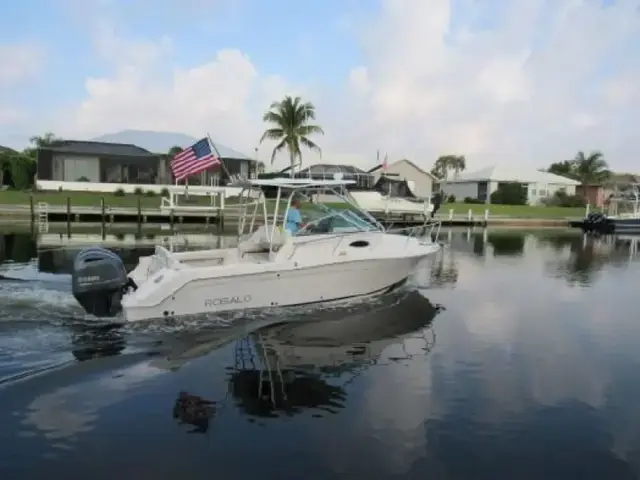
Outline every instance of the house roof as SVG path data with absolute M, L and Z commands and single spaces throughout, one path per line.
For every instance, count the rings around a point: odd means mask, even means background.
M 535 169 L 516 166 L 515 165 L 503 166 L 498 165 L 471 172 L 463 172 L 456 178 L 447 180 L 448 183 L 460 183 L 486 181 L 509 182 L 536 183 L 549 184 L 580 185 L 580 182 L 572 179 L 546 172 L 541 172 Z
M 172 147 L 177 146 L 184 148 L 188 147 L 192 145 L 205 135 L 199 138 L 181 133 L 138 130 L 124 130 L 119 132 L 104 135 L 91 139 L 91 141 L 137 145 L 151 152 L 159 154 L 167 154 Z M 219 143 L 214 140 L 215 146 L 223 158 L 228 159 L 255 160 L 246 155 Z
M 0 145 L 0 153 L 15 153 L 16 151 L 8 147 L 7 147 Z
M 138 157 L 149 157 L 155 155 L 148 151 L 135 145 L 129 144 L 114 143 L 91 141 L 62 140 L 42 149 L 60 153 L 78 154 L 92 156 L 115 156 Z
M 405 163 L 411 166 L 421 173 L 430 177 L 434 181 L 439 181 L 439 179 L 431 173 L 423 169 L 413 162 L 407 159 L 401 159 L 390 164 L 388 168 L 392 168 L 395 165 L 402 163 Z M 381 174 L 382 164 L 380 164 L 369 170 L 367 173 L 374 173 Z
M 431 177 L 434 181 L 439 181 L 439 179 L 430 172 L 425 170 L 419 166 L 415 163 L 407 159 L 401 159 L 390 165 L 392 165 L 404 162 L 408 164 L 416 169 L 420 172 Z

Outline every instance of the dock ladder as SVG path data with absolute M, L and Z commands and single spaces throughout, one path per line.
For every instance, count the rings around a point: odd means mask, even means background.
M 37 211 L 38 231 L 41 233 L 48 233 L 48 228 L 49 204 L 45 202 L 38 202 L 37 207 Z

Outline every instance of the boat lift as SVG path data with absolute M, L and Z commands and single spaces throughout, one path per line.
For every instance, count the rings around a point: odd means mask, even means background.
M 161 198 L 161 204 L 160 208 L 162 212 L 172 212 L 176 213 L 183 212 L 199 212 L 222 211 L 225 207 L 226 187 L 202 186 L 185 186 L 175 186 L 167 188 L 170 196 Z M 209 197 L 210 201 L 208 205 L 201 205 L 180 204 L 179 200 L 180 196 L 185 197 L 193 196 L 200 197 Z

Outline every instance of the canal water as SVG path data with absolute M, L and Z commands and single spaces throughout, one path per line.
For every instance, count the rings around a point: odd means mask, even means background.
M 70 295 L 69 262 L 81 244 L 102 241 L 90 236 L 63 236 L 0 235 L 0 479 L 114 479 L 118 478 L 189 479 L 365 479 L 631 479 L 640 477 L 640 319 L 637 314 L 640 268 L 633 238 L 587 239 L 570 231 L 484 231 L 444 230 L 440 239 L 449 245 L 440 255 L 417 272 L 408 289 L 379 300 L 334 307 L 136 325 L 120 329 L 92 328 Z M 105 239 L 131 267 L 161 239 L 109 238 Z M 197 248 L 231 241 L 208 236 L 170 239 L 172 248 Z

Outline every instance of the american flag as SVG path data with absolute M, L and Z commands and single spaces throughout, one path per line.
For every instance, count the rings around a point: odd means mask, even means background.
M 181 180 L 189 176 L 200 173 L 213 166 L 221 164 L 221 160 L 212 150 L 208 138 L 204 138 L 175 155 L 171 162 L 171 169 L 176 180 Z

